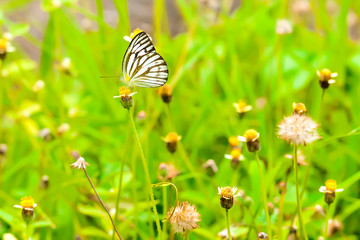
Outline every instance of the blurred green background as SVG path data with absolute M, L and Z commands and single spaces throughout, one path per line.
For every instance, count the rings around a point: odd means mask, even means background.
M 58 0 L 1 0 L 0 5 L 1 33 L 9 32 L 15 37 L 11 42 L 17 51 L 7 54 L 0 67 L 0 143 L 7 145 L 7 151 L 0 158 L 0 238 L 5 233 L 11 233 L 18 239 L 25 239 L 25 226 L 19 209 L 13 208 L 25 196 L 32 196 L 38 205 L 35 209 L 35 218 L 30 227 L 32 239 L 111 239 L 112 226 L 106 214 L 99 204 L 82 171 L 70 169 L 74 160 L 70 152 L 77 151 L 91 164 L 87 169 L 100 195 L 113 214 L 118 190 L 121 166 L 125 164 L 121 191 L 120 210 L 117 227 L 124 239 L 156 239 L 156 229 L 145 189 L 145 180 L 138 149 L 128 121 L 127 112 L 113 96 L 118 95 L 118 79 L 99 79 L 104 75 L 120 75 L 122 58 L 129 43 L 122 38 L 138 27 L 150 34 L 158 52 L 163 56 L 169 67 L 169 83 L 173 88 L 173 101 L 168 105 L 163 103 L 156 89 L 136 89 L 134 116 L 143 110 L 147 118 L 135 120 L 149 166 L 152 183 L 158 183 L 158 167 L 161 162 L 172 162 L 182 173 L 172 180 L 179 190 L 179 200 L 194 203 L 201 216 L 200 227 L 189 234 L 190 239 L 221 239 L 216 235 L 226 227 L 225 214 L 219 203 L 218 186 L 236 186 L 243 190 L 247 198 L 239 198 L 230 212 L 231 221 L 236 239 L 256 239 L 257 232 L 266 231 L 258 171 L 253 156 L 243 148 L 245 159 L 236 169 L 231 168 L 229 160 L 223 157 L 231 152 L 227 141 L 230 136 L 242 135 L 247 128 L 255 128 L 260 134 L 261 150 L 259 154 L 264 164 L 269 201 L 273 202 L 275 210 L 271 217 L 274 235 L 279 238 L 278 225 L 280 202 L 278 183 L 286 180 L 286 173 L 292 162 L 283 156 L 293 149 L 276 135 L 277 125 L 285 115 L 292 114 L 292 102 L 304 102 L 309 113 L 320 125 L 321 140 L 302 148 L 308 165 L 299 167 L 300 186 L 305 186 L 303 197 L 304 218 L 309 239 L 317 239 L 324 231 L 324 216 L 314 218 L 314 207 L 317 203 L 324 207 L 323 194 L 318 191 L 327 179 L 335 179 L 344 192 L 338 194 L 329 214 L 341 223 L 341 227 L 330 239 L 359 239 L 359 197 L 360 67 L 360 2 L 355 0 L 324 1 L 286 0 L 223 1 L 217 0 L 92 1 Z M 296 206 L 294 178 L 290 172 L 283 206 L 284 224 L 282 239 L 287 239 Z M 325 91 L 323 106 L 316 71 L 326 67 L 339 74 L 335 84 Z M 154 192 L 161 219 L 174 202 L 174 192 L 168 189 L 155 188 Z M 177 153 L 170 154 L 161 138 L 175 130 L 182 138 Z M 241 119 L 232 105 L 241 98 L 254 108 Z M 201 167 L 209 159 L 214 159 L 219 170 L 212 178 Z M 285 19 L 290 23 L 282 26 L 278 19 Z M 169 202 L 164 210 L 164 193 Z M 39 79 L 45 84 L 39 87 Z M 44 176 L 49 178 L 44 184 Z

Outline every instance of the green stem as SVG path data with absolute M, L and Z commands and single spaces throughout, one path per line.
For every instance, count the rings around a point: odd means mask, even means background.
M 109 211 L 102 200 L 101 199 L 96 190 L 86 170 L 86 168 L 83 168 L 85 174 L 90 184 L 93 189 L 94 192 L 100 203 L 107 213 L 110 219 L 113 226 L 114 230 L 119 238 L 121 240 L 123 240 L 119 233 L 120 232 L 118 232 L 113 220 Z
M 300 240 L 306 239 L 307 240 L 307 237 L 305 229 L 303 224 L 302 213 L 301 201 L 299 191 L 298 174 L 297 165 L 298 167 L 297 158 L 297 146 L 295 143 L 294 148 L 294 156 L 293 161 L 295 177 L 296 190 L 297 202 L 297 207 L 299 219 L 300 231 Z
M 270 217 L 268 207 L 267 195 L 266 190 L 265 184 L 264 177 L 261 170 L 260 160 L 257 152 L 255 152 L 255 156 L 257 163 L 258 168 L 261 182 L 261 186 L 263 197 L 265 213 L 266 217 L 267 225 L 267 233 L 269 237 L 270 240 L 272 239 L 271 226 Z
M 152 206 L 155 218 L 157 228 L 160 239 L 163 239 L 160 224 L 158 213 L 157 211 L 152 188 L 150 176 L 147 163 L 145 158 L 144 154 L 140 141 L 136 128 L 131 111 L 129 108 L 128 112 L 130 123 L 132 126 L 135 136 L 140 152 L 141 157 L 143 166 L 144 168 L 145 176 L 147 184 L 148 191 L 150 196 Z
M 167 216 L 168 201 L 167 198 L 167 189 L 165 188 L 162 189 L 163 199 L 163 218 L 166 218 Z M 167 230 L 167 222 L 164 222 L 163 225 L 163 233 L 165 234 L 165 238 L 166 240 Z
M 123 175 L 125 164 L 125 159 L 127 151 L 130 134 L 130 131 L 128 131 L 127 139 L 126 142 L 123 154 L 122 165 L 121 165 L 119 182 L 118 187 L 116 202 L 115 207 L 115 213 L 114 220 L 116 226 L 117 224 L 118 215 L 119 209 L 119 205 L 121 193 L 121 189 L 122 185 Z M 113 232 L 112 239 L 114 240 L 115 238 L 115 232 Z
M 226 209 L 226 218 L 227 224 L 228 238 L 230 240 L 232 240 L 232 235 L 231 234 L 229 220 L 228 209 Z
M 30 240 L 29 226 L 28 222 L 26 225 L 26 240 Z
M 324 240 L 328 240 L 327 239 L 328 233 L 327 235 L 328 229 L 328 224 L 330 216 L 330 204 L 328 204 L 327 212 L 326 214 L 325 225 Z

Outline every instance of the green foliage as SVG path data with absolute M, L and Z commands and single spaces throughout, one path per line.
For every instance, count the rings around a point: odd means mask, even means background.
M 229 1 L 208 1 L 221 3 L 218 10 L 195 0 L 174 0 L 186 30 L 174 36 L 170 34 L 166 1 L 156 0 L 153 9 L 154 17 L 152 37 L 157 50 L 165 59 L 169 67 L 169 83 L 173 88 L 173 99 L 169 105 L 164 104 L 155 89 L 138 88 L 134 100 L 134 117 L 143 109 L 146 113 L 146 119 L 136 119 L 136 125 L 149 167 L 152 185 L 161 182 L 157 176 L 159 164 L 171 162 L 181 173 L 171 181 L 176 185 L 180 202 L 187 201 L 195 205 L 201 216 L 200 227 L 189 234 L 189 239 L 221 239 L 216 235 L 226 227 L 225 213 L 219 203 L 218 186 L 237 186 L 246 196 L 238 197 L 229 213 L 231 226 L 235 239 L 255 239 L 258 232 L 267 231 L 260 184 L 260 178 L 254 155 L 248 152 L 244 143 L 242 150 L 245 158 L 235 170 L 223 154 L 229 154 L 228 137 L 242 135 L 246 129 L 255 128 L 260 134 L 260 156 L 269 200 L 275 205 L 275 211 L 271 217 L 273 236 L 286 239 L 296 211 L 296 196 L 293 172 L 286 173 L 293 163 L 283 155 L 292 152 L 292 147 L 277 137 L 277 125 L 285 115 L 291 115 L 293 102 L 301 102 L 306 105 L 310 116 L 319 123 L 322 139 L 307 147 L 300 147 L 309 165 L 299 167 L 300 190 L 302 194 L 303 216 L 309 239 L 316 239 L 323 234 L 325 217 L 313 218 L 315 204 L 327 207 L 318 188 L 328 179 L 335 179 L 344 192 L 337 194 L 328 214 L 342 223 L 343 228 L 328 239 L 358 239 L 360 233 L 358 223 L 360 211 L 359 184 L 360 83 L 359 19 L 353 26 L 348 23 L 350 12 L 359 18 L 360 6 L 356 1 L 310 1 L 308 12 L 300 14 L 292 8 L 294 1 L 244 1 L 230 10 Z M 24 196 L 32 196 L 38 205 L 35 209 L 35 218 L 28 228 L 34 240 L 67 239 L 111 239 L 112 225 L 97 199 L 82 170 L 71 169 L 70 164 L 74 162 L 70 152 L 77 150 L 90 165 L 87 170 L 99 194 L 113 216 L 120 182 L 121 187 L 117 228 L 124 239 L 155 239 L 156 227 L 146 188 L 146 181 L 137 144 L 128 121 L 127 112 L 113 96 L 118 94 L 118 81 L 114 79 L 103 79 L 99 76 L 120 75 L 122 58 L 128 44 L 122 37 L 130 34 L 128 7 L 126 1 L 114 0 L 114 10 L 118 15 L 116 26 L 110 26 L 104 19 L 103 5 L 105 1 L 96 1 L 94 12 L 83 1 L 61 0 L 58 7 L 51 1 L 43 1 L 39 7 L 48 18 L 41 25 L 35 15 L 29 23 L 17 16 L 29 6 L 40 2 L 28 0 L 0 1 L 0 21 L 2 33 L 11 32 L 15 38 L 12 42 L 17 52 L 8 53 L 0 65 L 0 142 L 7 145 L 6 156 L 0 156 L 0 237 L 9 232 L 19 239 L 25 239 L 26 226 L 21 217 L 21 210 L 12 207 Z M 162 186 L 153 190 L 161 220 L 175 203 L 175 192 L 170 186 Z M 325 91 L 323 102 L 316 69 L 328 68 L 338 73 L 335 83 Z M 167 152 L 166 145 L 160 138 L 175 130 L 182 138 L 174 155 Z M 287 19 L 292 23 L 293 33 L 282 35 L 275 34 L 277 19 Z M 232 105 L 241 98 L 254 108 L 240 119 Z M 219 171 L 211 178 L 201 166 L 209 159 L 214 159 Z M 278 183 L 288 181 L 282 204 Z M 39 136 L 40 130 L 46 128 L 51 131 L 48 140 Z M 162 225 L 165 235 L 169 236 L 170 222 L 164 221 Z M 44 81 L 44 88 L 37 90 L 33 85 L 40 79 Z M 283 229 L 279 225 L 279 208 L 284 212 Z M 71 66 L 67 68 L 60 64 L 67 57 L 71 59 Z M 69 124 L 70 130 L 63 132 L 58 127 L 64 123 Z M 43 175 L 49 176 L 48 187 L 43 180 Z M 80 19 L 84 18 L 90 23 L 87 28 Z M 38 56 L 28 49 L 36 49 Z M 124 174 L 119 176 L 124 163 Z M 334 9 L 325 9 L 331 3 Z

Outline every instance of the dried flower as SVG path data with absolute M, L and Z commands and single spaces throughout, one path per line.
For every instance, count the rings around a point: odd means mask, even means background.
M 336 82 L 333 78 L 337 77 L 339 75 L 335 72 L 331 72 L 331 70 L 326 68 L 325 68 L 320 71 L 318 69 L 316 72 L 319 78 L 319 83 L 321 87 L 321 88 L 326 89 L 332 84 L 334 84 Z
M 17 240 L 17 239 L 13 234 L 9 233 L 4 233 L 3 236 L 3 240 Z
M 264 240 L 269 239 L 267 234 L 263 232 L 259 232 L 261 233 L 258 233 L 257 238 L 259 240 Z
M 293 30 L 292 26 L 288 20 L 284 19 L 279 19 L 278 21 L 277 19 L 276 26 L 276 33 L 279 35 L 291 34 L 293 31 Z
M 308 166 L 309 164 L 305 159 L 305 154 L 304 156 L 303 151 L 298 150 L 297 153 L 297 161 L 298 165 L 303 166 Z M 292 155 L 294 154 L 285 154 L 285 158 L 290 159 L 292 160 L 294 156 Z
M 317 219 L 321 218 L 325 216 L 325 212 L 323 207 L 321 205 L 317 204 L 316 204 L 314 208 L 314 212 L 312 216 L 313 219 Z
M 60 64 L 55 65 L 56 68 L 61 71 L 65 74 L 67 75 L 71 75 L 71 66 L 72 68 L 71 58 L 67 57 L 65 57 L 61 62 Z
M 15 49 L 12 45 L 10 41 L 12 39 L 12 35 L 9 33 L 4 33 L 2 38 L 0 38 L 0 60 L 6 59 L 5 58 L 7 53 L 10 52 L 14 52 L 15 50 Z
M 45 141 L 49 141 L 52 140 L 53 136 L 52 136 L 49 128 L 43 128 L 45 129 L 41 129 L 39 132 L 39 136 Z
M 58 136 L 59 134 L 60 136 L 67 132 L 68 130 L 69 132 L 70 126 L 68 123 L 62 123 L 57 129 Z
M 337 189 L 337 184 L 335 180 L 330 179 L 325 182 L 325 186 L 321 186 L 319 190 L 320 192 L 325 193 L 325 199 L 324 199 L 327 204 L 331 204 L 335 199 L 335 193 L 337 192 L 341 192 L 345 189 Z
M 239 146 L 240 142 L 238 139 L 238 137 L 234 136 L 233 136 L 229 138 L 228 141 L 231 148 L 234 148 Z
M 235 168 L 239 165 L 240 161 L 243 161 L 244 159 L 243 155 L 241 153 L 241 149 L 237 148 L 233 148 L 230 155 L 226 153 L 224 157 L 231 160 L 231 165 L 234 169 Z
M 268 202 L 267 204 L 269 213 L 271 215 L 274 213 L 275 207 L 273 203 L 272 202 Z
M 292 116 L 286 117 L 282 120 L 278 126 L 279 127 L 278 131 L 278 135 L 281 139 L 285 140 L 290 143 L 300 145 L 302 144 L 306 146 L 306 145 L 311 143 L 316 140 L 322 138 L 318 134 L 317 129 L 319 125 L 308 116 L 304 115 L 293 114 Z
M 177 143 L 181 140 L 182 136 L 180 136 L 175 132 L 171 132 L 167 134 L 166 137 L 162 137 L 161 139 L 165 142 L 166 142 L 167 146 L 166 144 L 168 150 L 170 153 L 174 153 L 176 151 L 177 147 Z
M 7 149 L 7 145 L 5 144 L 0 144 L 0 156 L 6 156 Z
M 255 130 L 253 129 L 249 129 L 247 130 L 246 130 L 243 136 L 239 136 L 238 139 L 243 142 L 245 142 L 247 143 L 247 147 L 249 152 L 255 152 L 260 150 L 260 146 L 259 139 L 260 134 Z
M 137 116 L 137 120 L 140 120 L 138 121 L 146 119 L 146 112 L 143 110 L 139 112 Z
M 295 103 L 294 101 L 293 106 L 293 114 L 300 114 L 298 115 L 306 114 L 307 112 L 306 106 L 302 103 Z
M 252 106 L 245 104 L 247 103 L 242 100 L 240 100 L 236 103 L 233 103 L 233 105 L 235 108 L 240 117 L 243 117 L 244 116 L 246 112 L 250 111 L 252 108 Z
M 293 1 L 292 7 L 292 11 L 299 14 L 305 14 L 309 12 L 310 10 L 310 4 L 308 0 L 298 0 L 294 2 Z
M 122 105 L 125 109 L 130 109 L 133 105 L 133 101 L 132 96 L 137 93 L 135 92 L 131 92 L 130 88 L 127 87 L 127 86 L 123 86 L 119 88 L 119 95 L 117 96 L 112 97 L 115 98 L 120 98 L 120 101 Z
M 168 84 L 167 84 L 163 85 L 163 86 L 159 88 L 158 92 L 162 99 L 164 103 L 170 103 L 172 99 L 172 87 Z
M 49 186 L 49 176 L 47 175 L 43 175 L 41 178 L 40 187 L 43 189 L 47 189 Z
M 223 208 L 228 209 L 232 208 L 234 200 L 234 197 L 240 196 L 240 193 L 236 194 L 236 191 L 239 189 L 236 187 L 218 187 L 218 193 L 220 196 L 220 204 Z
M 25 222 L 28 223 L 33 219 L 34 215 L 34 209 L 37 205 L 32 197 L 23 197 L 21 200 L 20 205 L 14 205 L 15 208 L 19 208 L 22 209 L 22 215 Z
M 228 232 L 227 228 L 224 229 L 220 232 L 216 235 L 224 239 L 229 239 Z M 230 232 L 232 239 L 234 239 L 234 233 L 232 231 Z
M 134 29 L 132 33 L 131 32 L 130 36 L 125 36 L 122 38 L 126 41 L 131 42 L 132 39 L 139 33 L 143 31 L 144 30 L 142 30 L 138 28 L 137 28 L 135 29 Z
M 202 166 L 204 170 L 206 170 L 208 175 L 210 176 L 214 176 L 218 171 L 218 168 L 215 161 L 213 159 L 209 159 L 209 160 L 205 162 Z
M 196 210 L 195 205 L 191 205 L 187 202 L 182 202 L 182 204 L 177 206 L 175 209 L 171 208 L 167 214 L 170 223 L 171 223 L 175 233 L 179 233 L 186 234 L 191 231 L 199 227 L 199 225 L 197 224 L 200 220 L 200 215 Z M 171 216 L 172 212 L 174 214 Z
M 45 84 L 45 82 L 41 80 L 37 80 L 32 87 L 32 89 L 34 92 L 38 92 L 44 88 Z
M 72 168 L 76 168 L 81 169 L 79 168 L 83 169 L 86 169 L 86 166 L 91 164 L 87 163 L 83 157 L 79 157 L 76 161 L 75 163 L 71 164 Z
M 339 220 L 335 219 L 329 219 L 328 224 L 328 230 L 327 234 L 328 236 L 332 236 L 336 234 L 338 232 L 342 230 L 343 226 L 341 222 Z
M 161 181 L 165 181 L 171 180 L 180 174 L 180 170 L 179 172 L 178 170 L 172 163 L 160 163 L 158 170 L 158 177 Z

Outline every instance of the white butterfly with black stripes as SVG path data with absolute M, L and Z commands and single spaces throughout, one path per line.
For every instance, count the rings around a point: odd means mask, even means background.
M 151 88 L 158 87 L 163 85 L 167 82 L 168 78 L 168 69 L 167 65 L 165 61 L 156 51 L 154 47 L 148 34 L 144 32 L 140 32 L 131 41 L 129 46 L 126 51 L 123 59 L 122 66 L 123 77 L 119 78 L 121 82 L 130 87 L 142 87 Z

